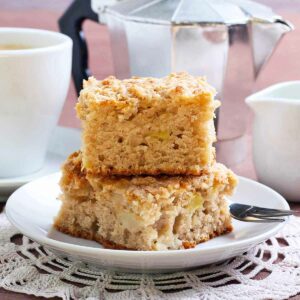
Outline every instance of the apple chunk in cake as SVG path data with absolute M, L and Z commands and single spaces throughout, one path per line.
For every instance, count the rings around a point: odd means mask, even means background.
M 201 176 L 172 176 L 144 177 L 140 176 L 134 177 L 101 177 L 85 173 L 82 169 L 81 154 L 77 152 L 70 156 L 63 168 L 63 174 L 60 184 L 63 192 L 61 209 L 55 221 L 55 227 L 61 231 L 79 237 L 95 240 L 107 247 L 124 249 L 147 250 L 156 250 L 179 249 L 194 247 L 195 245 L 232 230 L 231 221 L 225 197 L 231 194 L 236 185 L 237 180 L 234 174 L 224 166 L 220 164 L 214 164 L 211 169 L 202 171 Z
M 212 145 L 216 137 L 213 123 L 214 111 L 219 104 L 218 100 L 214 100 L 215 91 L 202 77 L 194 77 L 186 73 L 175 73 L 163 78 L 142 78 L 134 77 L 123 81 L 112 77 L 99 81 L 93 78 L 85 81 L 76 108 L 83 125 L 83 166 L 89 172 L 102 175 L 139 175 L 143 174 L 152 175 L 162 174 L 179 175 L 200 175 L 202 169 L 210 166 L 214 161 L 215 150 Z

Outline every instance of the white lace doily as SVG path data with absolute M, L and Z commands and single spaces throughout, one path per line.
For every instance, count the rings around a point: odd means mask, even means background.
M 59 258 L 38 244 L 19 234 L 17 230 L 9 223 L 4 214 L 0 214 L 0 279 L 2 288 L 17 292 L 47 297 L 59 296 L 63 299 L 143 299 L 147 300 L 166 299 L 252 299 L 285 299 L 300 292 L 300 218 L 293 218 L 276 237 L 272 238 L 240 256 L 222 263 L 200 268 L 196 270 L 171 274 L 153 275 L 127 274 L 96 269 L 79 262 L 75 262 Z

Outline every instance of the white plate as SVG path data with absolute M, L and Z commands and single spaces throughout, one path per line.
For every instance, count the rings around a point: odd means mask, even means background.
M 11 223 L 19 229 L 23 234 L 47 247 L 60 256 L 66 256 L 73 260 L 80 260 L 100 267 L 113 269 L 140 272 L 165 272 L 191 268 L 224 260 L 242 253 L 278 232 L 285 223 L 262 224 L 233 221 L 234 228 L 233 232 L 216 238 L 210 241 L 200 244 L 195 249 L 160 251 L 133 251 L 104 249 L 101 245 L 95 242 L 73 237 L 60 233 L 52 228 L 53 219 L 56 215 L 60 206 L 60 201 L 56 199 L 60 191 L 58 184 L 60 172 L 34 181 L 19 188 L 9 199 L 6 206 L 6 214 Z M 282 209 L 289 209 L 289 206 L 282 196 L 269 188 L 254 181 L 241 177 L 238 188 L 231 200 L 235 202 L 244 203 Z
M 6 200 L 8 196 L 15 190 L 24 184 L 29 182 L 40 177 L 59 171 L 61 165 L 68 155 L 80 148 L 81 141 L 80 140 L 80 131 L 77 129 L 62 127 L 59 126 L 55 128 L 51 138 L 49 142 L 49 147 L 47 152 L 44 166 L 38 171 L 34 173 L 24 176 L 9 178 L 0 178 L 0 199 Z

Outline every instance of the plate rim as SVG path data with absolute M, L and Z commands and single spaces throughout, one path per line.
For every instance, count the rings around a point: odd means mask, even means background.
M 15 191 L 9 198 L 5 207 L 4 212 L 9 222 L 13 225 L 24 235 L 44 246 L 47 246 L 53 249 L 66 251 L 67 252 L 77 254 L 84 254 L 89 255 L 91 254 L 99 256 L 108 254 L 111 256 L 120 256 L 132 257 L 137 255 L 147 257 L 178 255 L 182 255 L 200 253 L 206 254 L 208 252 L 212 253 L 212 251 L 219 251 L 223 249 L 229 250 L 244 245 L 256 245 L 261 242 L 274 235 L 282 229 L 290 219 L 289 217 L 285 219 L 285 221 L 278 224 L 269 230 L 256 236 L 239 241 L 235 241 L 230 244 L 222 245 L 215 245 L 204 248 L 197 248 L 173 250 L 148 251 L 134 250 L 128 250 L 112 249 L 91 247 L 87 246 L 74 244 L 66 242 L 54 240 L 46 236 L 42 236 L 37 234 L 28 234 L 26 230 L 23 230 L 21 224 L 10 214 L 9 210 L 16 193 L 19 193 L 29 185 L 34 182 L 47 179 L 48 177 L 59 178 L 62 172 L 56 172 L 32 181 L 24 185 Z M 288 202 L 280 194 L 269 187 L 254 180 L 242 176 L 238 176 L 239 180 L 262 187 L 275 195 L 279 198 L 285 209 L 290 209 Z

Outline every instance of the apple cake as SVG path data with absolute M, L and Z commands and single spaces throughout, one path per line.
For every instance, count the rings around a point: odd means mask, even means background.
M 237 183 L 237 179 L 233 173 L 223 165 L 218 163 L 213 164 L 210 169 L 203 169 L 200 176 L 117 176 L 103 177 L 86 172 L 82 164 L 82 157 L 81 152 L 76 152 L 69 157 L 62 169 L 63 174 L 60 183 L 61 188 L 63 192 L 61 197 L 62 205 L 59 213 L 55 220 L 55 226 L 59 231 L 76 236 L 100 242 L 104 247 L 121 249 L 144 250 L 161 250 L 190 248 L 199 243 L 203 242 L 232 230 L 231 219 L 225 197 L 231 195 Z
M 144 78 L 134 77 L 124 80 L 119 80 L 111 76 L 101 81 L 91 77 L 85 82 L 76 107 L 78 117 L 81 119 L 83 130 L 82 158 L 84 167 L 88 172 L 101 175 L 156 175 L 160 174 L 181 175 L 200 175 L 202 170 L 211 166 L 215 160 L 215 151 L 213 144 L 216 138 L 213 119 L 215 110 L 220 102 L 214 99 L 215 91 L 202 77 L 195 77 L 185 73 L 174 73 L 162 78 Z

